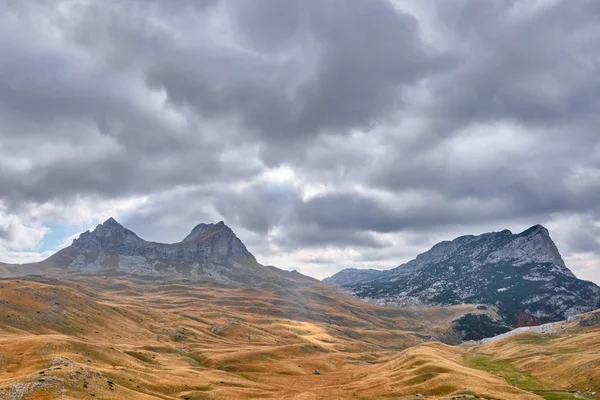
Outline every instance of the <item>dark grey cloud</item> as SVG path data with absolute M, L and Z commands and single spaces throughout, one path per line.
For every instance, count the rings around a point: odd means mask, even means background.
M 266 159 L 280 161 L 281 143 L 302 144 L 321 133 L 348 135 L 350 129 L 370 128 L 380 122 L 403 102 L 402 89 L 437 71 L 450 62 L 447 56 L 428 47 L 418 36 L 418 23 L 385 1 L 360 2 L 332 1 L 312 1 L 285 3 L 271 0 L 251 3 L 225 2 L 220 6 L 231 13 L 229 20 L 235 27 L 231 34 L 249 48 L 247 52 L 236 52 L 224 48 L 216 51 L 192 42 L 192 55 L 189 47 L 172 46 L 149 68 L 148 81 L 152 87 L 163 88 L 172 102 L 180 106 L 187 106 L 204 116 L 233 116 L 243 125 L 246 135 L 263 140 L 262 146 L 276 148 L 276 152 L 265 154 Z
M 220 165 L 219 153 L 239 140 L 255 143 L 265 150 L 274 147 L 278 150 L 262 160 L 281 160 L 277 155 L 296 150 L 282 148 L 280 141 L 303 143 L 323 131 L 346 135 L 350 129 L 372 126 L 401 104 L 401 87 L 412 84 L 441 66 L 444 58 L 427 47 L 418 37 L 418 23 L 383 0 L 349 5 L 344 1 L 287 3 L 264 1 L 248 4 L 224 1 L 163 3 L 118 2 L 49 4 L 44 2 L 8 4 L 3 33 L 11 40 L 3 41 L 0 51 L 8 61 L 0 73 L 0 101 L 2 106 L 3 137 L 18 137 L 19 146 L 33 146 L 50 138 L 72 145 L 86 136 L 91 147 L 94 142 L 110 141 L 114 150 L 85 160 L 62 157 L 53 163 L 24 171 L 3 174 L 2 187 L 10 187 L 10 197 L 43 201 L 56 197 L 90 193 L 111 196 L 162 190 L 166 185 L 198 183 L 207 180 L 228 181 L 243 178 L 235 172 L 229 178 L 230 166 Z M 177 126 L 157 114 L 161 108 L 183 114 L 186 127 Z M 168 103 L 161 105 L 149 104 L 148 96 L 165 96 Z M 49 35 L 54 28 L 60 35 Z
M 11 168 L 10 164 L 0 163 L 0 198 L 9 203 L 39 202 L 85 195 L 95 195 L 108 198 L 153 192 L 180 185 L 195 184 L 217 180 L 225 181 L 245 178 L 257 172 L 260 164 L 236 162 L 228 165 L 221 155 L 231 149 L 226 139 L 213 136 L 214 127 L 185 112 L 171 109 L 146 87 L 143 65 L 136 57 L 143 54 L 142 44 L 160 37 L 159 32 L 152 31 L 143 9 L 132 4 L 124 9 L 114 3 L 95 4 L 89 7 L 82 3 L 73 3 L 61 11 L 57 4 L 33 3 L 6 4 L 9 13 L 3 16 L 3 39 L 0 49 L 1 58 L 8 61 L 0 69 L 0 95 L 2 130 L 0 143 L 8 155 L 25 161 L 26 168 Z M 133 20 L 141 23 L 129 25 L 127 32 L 105 26 L 105 33 L 111 40 L 104 48 L 82 38 L 82 31 L 95 29 L 86 18 L 93 14 L 107 18 L 119 15 L 122 23 Z M 60 36 L 51 35 L 53 29 L 60 30 Z M 130 58 L 129 64 L 118 57 Z M 184 12 L 191 3 L 177 12 Z M 51 26 L 40 24 L 39 19 Z M 141 54 L 130 53 L 135 49 Z
M 596 56 L 600 50 L 600 42 L 596 39 L 599 32 L 597 23 L 600 7 L 596 1 L 584 0 L 574 5 L 565 1 L 543 4 L 539 2 L 527 4 L 517 1 L 502 1 L 480 2 L 472 0 L 460 0 L 437 4 L 438 17 L 442 25 L 451 35 L 464 54 L 462 63 L 446 78 L 433 82 L 431 88 L 435 94 L 443 95 L 446 101 L 437 103 L 436 110 L 454 124 L 468 124 L 477 121 L 491 121 L 506 120 L 549 129 L 547 137 L 566 134 L 552 129 L 558 126 L 568 129 L 570 135 L 591 138 L 592 133 L 587 129 L 576 129 L 582 123 L 597 122 L 600 103 L 598 96 L 600 81 L 593 77 L 598 75 L 600 65 Z
M 288 264 L 313 272 L 306 264 L 321 265 L 328 273 L 342 266 L 392 266 L 439 240 L 484 230 L 519 229 L 534 223 L 547 223 L 557 231 L 559 246 L 566 254 L 598 254 L 600 211 L 600 78 L 600 5 L 595 0 L 541 2 L 456 0 L 411 2 L 403 0 L 346 1 L 208 0 L 101 2 L 77 1 L 0 2 L 0 157 L 0 212 L 19 217 L 21 232 L 43 232 L 43 224 L 72 221 L 69 210 L 75 203 L 79 214 L 122 212 L 120 220 L 149 240 L 180 241 L 197 222 L 225 219 L 252 249 L 270 259 L 279 254 L 293 254 Z

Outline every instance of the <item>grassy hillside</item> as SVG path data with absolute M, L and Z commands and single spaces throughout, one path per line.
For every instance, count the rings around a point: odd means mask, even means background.
M 581 352 L 574 334 L 586 339 L 590 347 L 597 333 L 594 327 L 570 326 L 570 335 L 530 342 L 517 338 L 469 349 L 425 342 L 448 331 L 453 318 L 474 310 L 472 306 L 416 309 L 382 308 L 359 302 L 323 285 L 297 283 L 291 286 L 269 285 L 259 289 L 229 287 L 206 283 L 181 283 L 160 284 L 150 281 L 134 281 L 117 277 L 78 277 L 74 282 L 32 277 L 0 280 L 0 399 L 52 399 L 56 398 L 141 399 L 414 399 L 417 394 L 429 399 L 480 397 L 490 399 L 542 399 L 531 387 L 518 387 L 493 363 L 510 363 L 513 372 L 528 374 L 539 383 L 539 388 L 583 388 L 585 379 L 598 379 L 598 372 L 592 372 L 567 386 L 568 375 L 556 382 L 548 380 L 557 373 L 545 358 L 537 363 L 534 353 L 556 349 L 563 361 L 577 369 L 598 358 L 593 353 Z
M 586 314 L 583 318 L 572 322 L 556 324 L 555 334 L 547 335 L 532 333 L 517 335 L 470 349 L 465 354 L 465 359 L 469 365 L 495 374 L 504 378 L 513 385 L 539 394 L 543 397 L 549 399 L 600 398 L 600 311 Z

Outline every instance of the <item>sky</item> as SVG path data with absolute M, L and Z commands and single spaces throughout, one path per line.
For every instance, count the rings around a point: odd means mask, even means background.
M 181 241 L 197 223 L 225 221 L 261 262 L 323 278 L 345 267 L 391 269 L 439 242 L 462 235 L 509 229 L 516 233 L 538 223 L 548 228 L 567 264 L 577 276 L 600 283 L 600 4 L 595 0 L 447 0 L 288 0 L 240 0 L 0 1 L 0 262 L 20 263 L 39 260 L 71 242 L 75 236 L 112 216 L 147 240 L 170 242 Z

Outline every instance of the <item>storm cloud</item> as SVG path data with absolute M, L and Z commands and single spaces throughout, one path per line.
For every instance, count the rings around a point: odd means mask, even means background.
M 321 0 L 91 1 L 0 1 L 0 260 L 14 262 L 45 257 L 44 237 L 58 234 L 57 225 L 77 232 L 112 215 L 148 240 L 179 241 L 198 223 L 225 220 L 262 262 L 324 278 L 344 266 L 392 268 L 443 239 L 507 228 L 517 232 L 539 222 L 549 228 L 569 266 L 581 277 L 600 282 L 600 140 L 600 6 L 597 1 L 489 1 Z

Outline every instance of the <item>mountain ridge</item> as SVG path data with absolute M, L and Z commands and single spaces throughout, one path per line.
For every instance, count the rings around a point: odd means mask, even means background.
M 550 322 L 565 319 L 572 315 L 593 310 L 600 307 L 600 287 L 591 282 L 580 280 L 567 268 L 547 229 L 541 225 L 535 225 L 524 231 L 514 235 L 510 230 L 458 237 L 451 241 L 440 242 L 414 259 L 395 268 L 386 271 L 368 270 L 343 270 L 322 281 L 346 288 L 351 295 L 365 301 L 381 305 L 399 306 L 414 305 L 441 305 L 471 303 L 481 303 L 496 307 L 510 325 Z
M 36 263 L 17 265 L 5 265 L 1 271 L 4 275 L 35 274 L 53 275 L 78 274 L 108 274 L 121 273 L 165 279 L 207 280 L 227 284 L 246 284 L 251 285 L 284 281 L 315 280 L 300 274 L 290 275 L 275 267 L 265 266 L 257 262 L 255 257 L 229 227 L 223 222 L 196 225 L 182 241 L 174 243 L 163 243 L 144 240 L 134 232 L 119 223 L 111 217 L 91 231 L 87 230 L 74 239 L 71 245 L 57 252 L 45 260 Z

